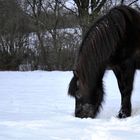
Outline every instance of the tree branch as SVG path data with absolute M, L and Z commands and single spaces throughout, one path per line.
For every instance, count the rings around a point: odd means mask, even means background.
M 99 4 L 100 0 L 94 1 L 96 0 L 91 0 L 91 5 L 88 7 L 91 8 L 92 13 L 93 12 L 95 7 Z
M 98 13 L 106 2 L 108 0 L 102 0 L 98 6 L 97 5 L 97 9 L 96 7 L 93 12 L 97 13 L 96 12 Z
M 79 0 L 73 0 L 76 4 L 78 8 L 79 9 L 81 5 L 81 1 Z
M 121 0 L 121 5 L 125 4 L 124 3 L 124 0 Z
M 136 7 L 140 12 L 140 7 L 137 3 L 136 6 Z
M 76 12 L 69 8 L 63 3 L 61 1 L 57 1 L 60 2 L 58 3 L 62 5 L 61 6 L 65 8 L 67 10 L 73 13 L 74 14 L 76 14 Z
M 135 3 L 139 1 L 138 0 L 134 0 L 134 1 L 127 5 L 130 6 Z

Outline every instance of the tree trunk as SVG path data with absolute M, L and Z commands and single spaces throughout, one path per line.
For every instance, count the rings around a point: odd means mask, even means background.
M 76 4 L 78 9 L 79 25 L 81 26 L 82 30 L 82 37 L 84 37 L 86 32 L 95 18 L 96 18 L 101 10 L 102 6 L 103 7 L 107 0 L 90 0 L 92 1 L 88 0 L 74 0 L 74 1 Z

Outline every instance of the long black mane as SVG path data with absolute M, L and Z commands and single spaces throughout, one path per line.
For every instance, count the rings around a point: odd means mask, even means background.
M 140 16 L 138 12 L 127 6 L 117 6 L 109 11 L 109 12 L 94 23 L 93 25 L 86 34 L 84 39 L 83 40 L 79 50 L 79 54 L 78 54 L 76 63 L 74 68 L 78 75 L 81 79 L 84 85 L 84 82 L 89 87 L 93 86 L 93 80 L 95 76 L 97 76 L 99 69 L 102 69 L 102 64 L 103 62 L 106 66 L 106 63 L 108 63 L 109 57 L 113 57 L 111 58 L 113 59 L 114 51 L 119 50 L 123 45 L 121 44 L 125 44 L 128 40 L 127 36 L 129 36 L 130 32 L 132 35 L 135 29 L 131 27 L 139 28 L 140 28 L 140 27 L 137 23 L 133 23 L 133 18 L 134 18 L 138 19 L 140 24 L 140 20 L 139 18 Z M 113 60 L 115 61 L 120 61 L 121 58 L 118 58 L 118 60 Z M 123 49 L 124 48 L 120 49 L 123 50 Z M 135 24 L 137 25 L 132 25 Z
M 135 70 L 135 58 L 138 51 L 140 51 L 140 13 L 132 8 L 125 6 L 121 5 L 113 8 L 105 15 L 96 21 L 91 27 L 85 36 L 82 42 L 77 56 L 76 63 L 74 67 L 74 75 L 69 85 L 68 94 L 76 98 L 76 106 L 75 115 L 79 117 L 95 117 L 103 100 L 104 93 L 102 79 L 106 68 L 109 67 L 113 70 L 117 78 L 119 87 L 122 97 L 122 106 L 121 111 L 123 110 L 126 116 L 130 116 L 131 112 L 131 103 L 130 105 L 131 92 L 133 88 L 133 82 Z

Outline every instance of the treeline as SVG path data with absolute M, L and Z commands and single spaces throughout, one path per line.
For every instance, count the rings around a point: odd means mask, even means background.
M 75 49 L 77 48 L 80 42 L 80 31 L 76 24 L 76 18 L 67 11 L 63 10 L 62 6 L 59 6 L 54 3 L 50 3 L 44 0 L 45 1 L 39 0 L 41 1 L 33 0 L 29 1 L 9 0 L 3 1 L 5 0 L 0 0 L 0 70 L 33 70 L 37 69 L 52 70 L 57 69 L 62 70 L 66 70 L 71 68 L 74 62 Z M 76 26 L 72 29 L 72 20 Z
M 92 23 L 96 18 L 98 16 L 107 11 L 111 7 L 116 4 L 122 3 L 133 4 L 138 7 L 137 1 L 128 1 L 118 0 L 114 1 L 108 0 L 75 0 L 71 1 L 67 0 L 0 0 L 0 70 L 39 70 L 37 69 L 46 70 L 71 70 L 74 64 L 75 57 L 77 50 L 86 31 Z

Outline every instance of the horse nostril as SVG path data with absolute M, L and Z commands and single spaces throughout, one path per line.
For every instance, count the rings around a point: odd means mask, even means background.
M 85 104 L 81 105 L 83 104 L 78 104 L 75 109 L 75 117 L 84 118 L 89 118 L 87 117 L 91 118 L 95 118 L 96 115 L 94 110 L 94 106 L 90 104 Z

